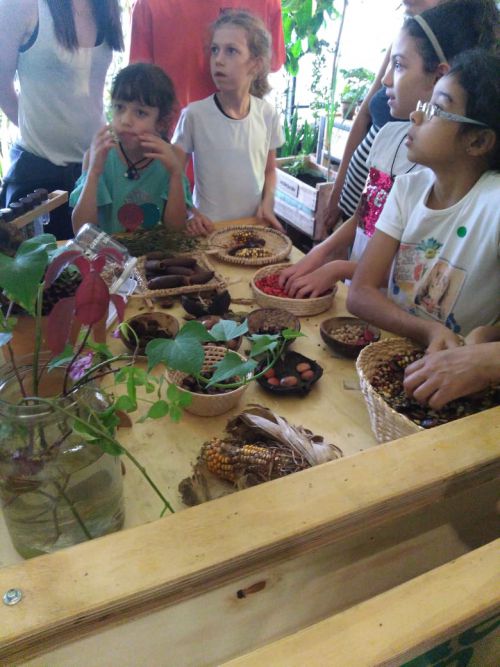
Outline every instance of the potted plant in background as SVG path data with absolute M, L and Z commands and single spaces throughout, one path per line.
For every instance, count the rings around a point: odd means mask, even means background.
M 134 364 L 135 355 L 114 355 L 106 345 L 92 342 L 93 329 L 105 318 L 111 301 L 122 321 L 125 304 L 121 296 L 111 294 L 101 274 L 106 261 L 105 250 L 92 261 L 76 249 L 58 254 L 55 237 L 42 235 L 21 243 L 13 257 L 0 253 L 0 286 L 4 294 L 4 310 L 0 318 L 0 345 L 5 348 L 8 361 L 0 369 L 0 496 L 6 521 L 14 546 L 22 556 L 28 557 L 48 552 L 119 529 L 123 523 L 122 480 L 119 456 L 124 456 L 137 466 L 161 501 L 163 510 L 173 511 L 171 505 L 143 467 L 117 440 L 116 431 L 124 412 L 134 412 L 138 406 L 138 388 L 144 389 L 149 408 L 141 419 L 169 416 L 177 421 L 191 397 L 166 382 L 163 376 L 157 377 Z M 48 351 L 42 351 L 42 306 L 44 293 L 69 263 L 81 273 L 81 281 L 74 295 L 60 299 L 49 314 L 46 340 Z M 17 359 L 11 345 L 16 319 L 12 314 L 16 304 L 36 321 L 31 355 Z M 117 397 L 102 384 L 112 377 L 127 390 Z M 73 345 L 68 341 L 76 330 L 81 330 Z
M 369 89 L 375 78 L 375 74 L 366 68 L 361 67 L 352 69 L 340 69 L 344 82 L 344 86 L 341 92 L 341 103 L 343 119 L 352 120 L 357 106 L 363 101 Z

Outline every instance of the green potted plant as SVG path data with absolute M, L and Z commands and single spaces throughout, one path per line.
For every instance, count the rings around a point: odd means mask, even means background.
M 173 421 L 178 420 L 190 397 L 158 377 L 134 365 L 135 355 L 114 355 L 106 345 L 93 342 L 91 333 L 107 314 L 111 302 L 115 305 L 119 318 L 123 318 L 125 303 L 120 296 L 111 294 L 101 274 L 106 259 L 100 253 L 92 262 L 81 252 L 73 250 L 57 254 L 56 239 L 50 235 L 42 235 L 21 243 L 15 254 L 0 254 L 0 287 L 3 291 L 3 308 L 0 319 L 0 346 L 4 348 L 7 361 L 0 369 L 0 500 L 14 547 L 25 557 L 41 554 L 119 529 L 123 521 L 121 466 L 117 457 L 124 456 L 137 466 L 161 501 L 162 513 L 173 508 L 146 471 L 129 451 L 117 440 L 116 431 L 124 412 L 134 412 L 138 406 L 138 388 L 144 388 L 149 407 L 142 419 L 163 417 L 168 413 Z M 43 295 L 69 263 L 81 273 L 81 281 L 73 296 L 62 297 L 50 311 L 46 328 L 46 350 L 42 350 L 42 315 Z M 17 318 L 13 314 L 16 305 L 35 320 L 32 354 L 20 358 L 15 355 L 11 344 Z M 115 384 L 122 384 L 126 391 L 117 397 L 101 384 L 114 376 Z M 74 344 L 69 341 L 79 328 Z
M 352 119 L 356 108 L 363 100 L 367 93 L 375 77 L 374 73 L 362 67 L 351 69 L 339 69 L 344 79 L 344 87 L 341 92 L 341 98 L 342 114 L 344 119 Z

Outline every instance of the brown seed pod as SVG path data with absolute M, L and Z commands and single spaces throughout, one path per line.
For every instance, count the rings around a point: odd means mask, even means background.
M 281 377 L 280 384 L 281 386 L 286 387 L 293 387 L 297 385 L 298 383 L 298 378 L 294 376 L 286 376 L 282 378 Z
M 171 275 L 167 276 L 160 276 L 150 279 L 147 284 L 148 289 L 152 290 L 170 288 L 177 287 L 185 285 L 188 278 L 181 276 L 176 276 Z
M 296 365 L 296 370 L 297 372 L 302 374 L 302 373 L 307 371 L 311 369 L 311 367 L 309 363 L 303 362 Z

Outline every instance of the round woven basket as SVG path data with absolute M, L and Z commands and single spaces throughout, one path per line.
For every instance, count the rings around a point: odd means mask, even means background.
M 323 312 L 329 309 L 332 305 L 334 296 L 337 290 L 336 286 L 333 287 L 332 292 L 319 297 L 300 299 L 281 297 L 269 295 L 260 290 L 256 285 L 256 281 L 266 276 L 279 273 L 289 266 L 288 264 L 280 264 L 278 265 L 268 266 L 258 270 L 254 275 L 251 281 L 251 285 L 256 301 L 261 307 L 282 308 L 297 316 L 312 316 Z
M 192 394 L 192 401 L 190 405 L 185 408 L 186 411 L 197 416 L 216 416 L 224 413 L 236 406 L 249 385 L 247 384 L 241 386 L 236 389 L 220 394 L 203 394 L 194 392 L 190 392 L 181 388 L 181 384 L 186 374 L 180 371 L 167 371 L 167 377 L 170 382 L 178 386 L 181 391 Z M 210 370 L 214 364 L 222 359 L 228 352 L 227 348 L 217 346 L 207 345 L 205 348 L 205 360 L 202 369 L 203 372 Z M 239 355 L 244 362 L 247 359 L 243 356 Z
M 253 225 L 240 225 L 219 230 L 213 233 L 207 240 L 208 246 L 214 248 L 214 256 L 221 261 L 234 264 L 249 266 L 263 266 L 280 262 L 286 259 L 290 254 L 292 247 L 291 239 L 281 232 L 273 229 Z M 236 246 L 234 235 L 242 232 L 249 232 L 256 235 L 265 241 L 263 249 L 269 252 L 269 256 L 254 258 L 248 258 L 238 257 L 230 254 L 230 249 Z
M 415 433 L 423 429 L 405 416 L 395 411 L 372 387 L 371 382 L 377 370 L 381 364 L 399 354 L 404 354 L 414 350 L 418 347 L 408 339 L 390 338 L 369 345 L 360 352 L 356 362 L 356 367 L 360 382 L 360 386 L 367 405 L 372 430 L 378 443 L 382 443 Z

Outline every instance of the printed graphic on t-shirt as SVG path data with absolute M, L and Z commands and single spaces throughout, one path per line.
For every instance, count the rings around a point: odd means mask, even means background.
M 359 213 L 360 226 L 368 237 L 373 236 L 376 224 L 390 192 L 394 182 L 390 175 L 373 167 L 369 169 L 367 184 L 361 198 L 360 215 Z
M 411 312 L 418 314 L 419 311 L 446 324 L 453 322 L 453 330 L 457 327 L 452 313 L 466 278 L 466 270 L 451 265 L 446 259 L 437 256 L 441 245 L 436 239 L 429 239 L 418 244 L 401 244 L 397 256 L 391 288 L 394 299 Z

